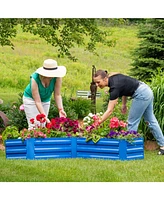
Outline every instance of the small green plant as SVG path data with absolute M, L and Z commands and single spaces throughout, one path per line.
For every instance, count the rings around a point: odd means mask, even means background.
M 20 134 L 17 127 L 15 126 L 7 126 L 5 130 L 2 132 L 2 136 L 3 144 L 5 143 L 5 140 L 10 139 L 16 139 L 20 137 Z

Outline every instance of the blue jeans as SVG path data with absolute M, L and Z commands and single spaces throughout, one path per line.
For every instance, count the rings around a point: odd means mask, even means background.
M 131 107 L 129 112 L 128 121 L 128 130 L 133 130 L 137 131 L 142 116 L 143 116 L 145 121 L 148 125 L 151 131 L 159 146 L 164 146 L 164 136 L 156 118 L 153 111 L 153 100 L 154 98 L 153 93 L 149 86 L 146 84 L 142 82 L 140 82 L 140 84 L 136 91 L 135 92 L 132 97 L 133 100 L 132 101 Z

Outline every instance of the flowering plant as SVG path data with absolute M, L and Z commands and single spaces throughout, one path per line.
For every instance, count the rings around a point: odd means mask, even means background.
M 39 126 L 38 123 L 35 123 L 35 119 L 33 118 L 30 119 L 31 125 L 32 123 L 32 128 L 28 129 L 24 128 L 24 129 L 20 131 L 20 136 L 23 140 L 27 138 L 27 139 L 30 138 L 46 138 L 47 136 L 48 131 L 44 126 L 45 120 L 46 122 L 45 117 L 45 115 L 43 114 L 39 114 L 36 116 L 36 120 L 41 123 L 40 124 Z
M 51 121 L 49 125 L 48 123 L 46 127 L 49 128 L 50 132 L 51 132 L 51 136 L 55 136 L 56 138 L 56 135 L 54 135 L 55 132 L 58 133 L 56 132 L 60 133 L 64 133 L 64 135 L 68 137 L 75 136 L 80 136 L 80 135 L 83 131 L 79 124 L 80 123 L 76 120 L 73 120 L 69 118 L 59 117 L 61 118 L 57 117 L 59 118 L 55 118 L 51 119 Z
M 116 117 L 111 118 L 110 121 L 106 120 L 107 121 L 100 125 L 99 126 L 98 122 L 101 118 L 102 114 L 99 113 L 95 115 L 91 114 L 90 114 L 86 117 L 83 119 L 86 131 L 85 129 L 84 133 L 86 134 L 84 134 L 87 139 L 87 141 L 91 140 L 96 143 L 100 138 L 109 138 L 124 139 L 128 140 L 130 143 L 133 139 L 134 138 L 141 137 L 141 135 L 135 131 L 127 131 L 127 123 L 121 120 L 120 120 Z
M 101 121 L 102 113 L 99 113 L 95 114 L 89 113 L 83 120 L 83 127 L 80 127 L 80 125 L 78 121 L 67 118 L 61 117 L 59 119 L 59 117 L 51 119 L 50 123 L 46 123 L 45 116 L 44 114 L 40 114 L 36 116 L 36 122 L 34 118 L 30 119 L 30 120 L 32 127 L 31 129 L 23 129 L 20 133 L 20 137 L 23 139 L 34 138 L 67 137 L 82 137 L 86 138 L 86 141 L 92 140 L 94 143 L 98 142 L 100 138 L 108 138 L 125 139 L 129 141 L 131 141 L 134 139 L 132 138 L 141 137 L 141 135 L 135 131 L 127 131 L 127 125 L 124 121 L 120 120 L 116 117 L 111 118 L 110 121 L 108 120 L 101 124 L 99 123 L 100 119 Z
M 140 134 L 135 131 L 127 131 L 127 123 L 124 123 L 126 122 L 120 120 L 116 117 L 112 117 L 114 118 L 111 118 L 109 126 L 110 127 L 110 131 L 107 135 L 107 138 L 111 138 L 124 139 L 128 140 L 129 142 L 132 141 L 133 138 L 141 137 L 141 134 Z
M 106 137 L 106 136 L 110 129 L 109 130 L 109 125 L 108 120 L 103 123 L 104 124 L 99 124 L 99 122 L 101 119 L 103 113 L 102 112 L 95 114 L 89 113 L 88 116 L 87 116 L 83 119 L 84 125 L 84 132 L 83 136 L 87 138 L 86 139 L 87 141 L 91 140 L 96 143 L 101 138 Z
M 36 120 L 41 123 L 39 125 L 36 123 L 34 118 L 30 119 L 30 121 L 33 126 L 31 129 L 24 129 L 20 132 L 21 136 L 22 139 L 31 138 L 39 138 L 56 137 L 67 137 L 76 136 L 80 136 L 83 130 L 81 129 L 77 120 L 72 120 L 68 118 L 60 117 L 62 118 L 55 118 L 51 119 L 50 123 L 48 123 L 45 125 L 46 120 L 45 119 L 45 115 L 43 114 L 39 114 L 36 116 Z

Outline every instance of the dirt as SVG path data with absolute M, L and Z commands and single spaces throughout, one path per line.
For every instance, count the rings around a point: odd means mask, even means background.
M 0 134 L 0 150 L 3 150 L 4 152 L 5 148 L 2 142 L 2 136 Z
M 145 150 L 149 150 L 153 151 L 159 149 L 159 147 L 156 141 L 151 141 L 147 140 L 147 142 L 146 140 L 144 146 Z

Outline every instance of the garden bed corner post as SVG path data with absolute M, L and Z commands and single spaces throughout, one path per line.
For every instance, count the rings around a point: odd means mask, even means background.
M 122 160 L 126 160 L 127 158 L 127 154 L 126 150 L 127 146 L 127 141 L 125 140 L 120 140 L 119 143 L 119 159 Z
M 77 156 L 77 138 L 73 137 L 71 139 L 71 148 L 72 154 L 72 158 L 76 158 Z
M 26 159 L 35 159 L 34 150 L 34 145 L 35 139 L 33 138 L 28 139 L 26 140 L 26 144 L 27 152 Z

